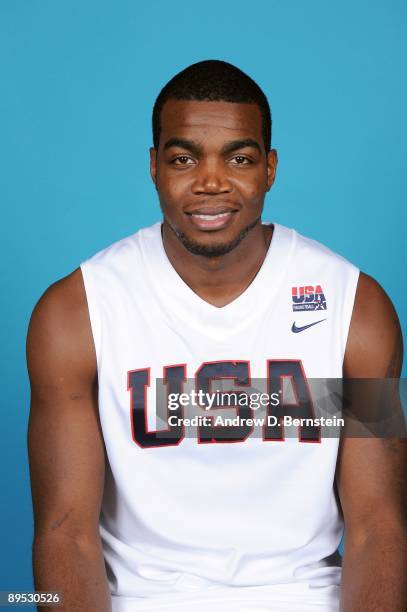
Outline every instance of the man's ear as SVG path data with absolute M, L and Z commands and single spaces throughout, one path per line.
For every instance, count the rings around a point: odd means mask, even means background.
M 276 170 L 278 162 L 278 158 L 276 149 L 271 149 L 267 155 L 267 186 L 266 191 L 270 190 L 275 180 Z
M 156 186 L 157 163 L 157 152 L 155 148 L 151 146 L 149 150 L 150 154 L 150 174 L 154 184 Z

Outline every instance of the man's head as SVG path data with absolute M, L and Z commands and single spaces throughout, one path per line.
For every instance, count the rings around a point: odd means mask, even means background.
M 237 246 L 250 230 L 259 223 L 266 193 L 273 183 L 277 161 L 276 150 L 270 150 L 271 138 L 271 116 L 267 99 L 257 84 L 238 68 L 222 61 L 208 60 L 189 66 L 170 80 L 161 91 L 155 103 L 153 113 L 153 147 L 150 151 L 152 177 L 157 189 L 165 222 L 189 251 L 199 255 L 217 256 L 227 253 Z

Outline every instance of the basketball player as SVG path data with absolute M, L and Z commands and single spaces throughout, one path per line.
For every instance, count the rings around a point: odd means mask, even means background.
M 255 82 L 234 66 L 217 60 L 196 63 L 175 76 L 161 91 L 154 108 L 151 171 L 164 219 L 101 251 L 46 291 L 33 312 L 28 335 L 28 360 L 32 392 L 29 445 L 35 525 L 33 556 L 36 589 L 62 591 L 68 612 L 205 611 L 373 611 L 404 612 L 407 608 L 407 529 L 403 496 L 406 450 L 401 440 L 323 438 L 318 427 L 298 426 L 296 437 L 288 437 L 280 420 L 253 437 L 251 427 L 231 428 L 227 439 L 219 426 L 197 426 L 192 437 L 177 420 L 161 433 L 154 421 L 154 387 L 160 377 L 177 398 L 189 379 L 195 379 L 197 391 L 223 380 L 240 390 L 254 379 L 268 379 L 268 391 L 276 390 L 282 379 L 291 380 L 295 393 L 306 399 L 308 378 L 398 378 L 402 362 L 402 341 L 398 319 L 390 300 L 377 282 L 328 248 L 282 225 L 262 222 L 263 202 L 275 179 L 278 154 L 271 147 L 271 120 L 267 99 Z M 336 552 L 346 525 L 343 567 Z M 280 407 L 280 416 L 295 409 L 285 400 Z M 307 398 L 300 406 L 309 415 L 313 403 Z M 183 408 L 174 413 L 182 422 Z

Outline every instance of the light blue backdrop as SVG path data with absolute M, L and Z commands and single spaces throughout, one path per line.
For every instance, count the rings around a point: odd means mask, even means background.
M 35 302 L 50 283 L 72 271 L 84 259 L 106 245 L 158 219 L 160 214 L 148 171 L 148 148 L 151 144 L 150 113 L 159 88 L 176 72 L 194 61 L 217 57 L 235 63 L 254 77 L 268 94 L 274 117 L 274 141 L 280 160 L 276 184 L 268 197 L 265 218 L 296 227 L 300 232 L 326 243 L 378 279 L 393 299 L 403 323 L 407 320 L 405 261 L 407 106 L 405 70 L 407 3 L 403 0 L 343 0 L 339 2 L 293 0 L 174 2 L 158 0 L 143 4 L 136 0 L 2 0 L 0 7 L 0 111 L 1 283 L 2 361 L 1 530 L 0 589 L 31 589 L 31 558 L 32 519 L 26 453 L 26 432 L 29 396 L 24 347 L 28 319 Z

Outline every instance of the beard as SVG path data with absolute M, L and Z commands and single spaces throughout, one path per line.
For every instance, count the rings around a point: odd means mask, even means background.
M 193 254 L 209 258 L 214 258 L 225 255 L 235 249 L 255 226 L 259 223 L 261 217 L 259 216 L 242 230 L 235 239 L 227 243 L 222 243 L 211 245 L 205 245 L 189 239 L 186 235 L 167 220 L 166 220 L 169 226 L 175 235 L 188 251 Z

